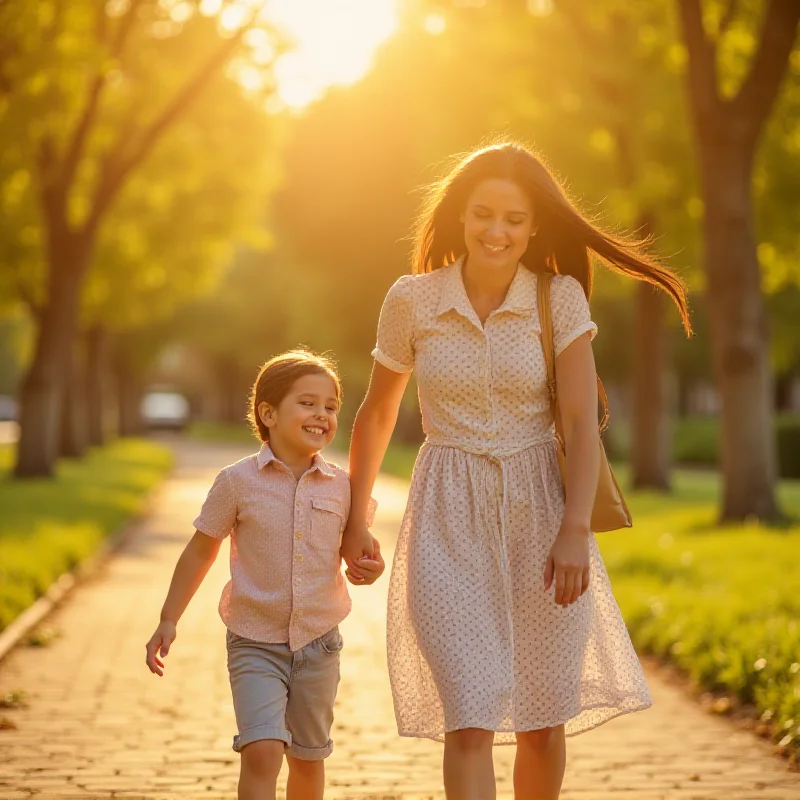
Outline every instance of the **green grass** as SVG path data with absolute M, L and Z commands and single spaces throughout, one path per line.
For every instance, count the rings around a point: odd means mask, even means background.
M 598 535 L 598 541 L 619 603 L 638 651 L 657 655 L 679 666 L 699 686 L 723 693 L 736 705 L 747 705 L 772 726 L 774 738 L 790 752 L 797 753 L 800 742 L 800 524 L 778 529 L 756 524 L 719 526 L 716 521 L 719 477 L 710 471 L 677 470 L 674 475 L 674 494 L 626 493 L 634 519 L 634 529 Z M 385 470 L 408 479 L 417 449 L 392 445 L 384 463 Z M 800 482 L 782 482 L 779 497 L 785 512 L 800 518 Z M 624 485 L 627 471 L 620 468 L 618 475 Z
M 238 423 L 228 423 L 209 421 L 199 421 L 192 423 L 188 431 L 188 436 L 201 441 L 250 444 L 257 448 L 259 444 L 247 422 L 243 421 Z
M 171 453 L 163 446 L 145 440 L 123 439 L 93 451 L 82 460 L 59 462 L 56 479 L 34 479 L 16 482 L 9 477 L 14 455 L 12 446 L 0 446 L 0 621 L 0 631 L 45 592 L 55 579 L 76 566 L 95 551 L 104 538 L 117 529 L 129 517 L 141 509 L 144 494 L 159 482 L 171 465 Z
M 632 530 L 597 536 L 616 595 L 634 642 L 641 652 L 654 654 L 677 664 L 697 685 L 726 694 L 738 704 L 752 705 L 763 719 L 772 723 L 776 740 L 792 751 L 800 744 L 800 545 L 800 525 L 778 528 L 754 524 L 720 526 L 716 521 L 719 480 L 716 474 L 677 471 L 674 494 L 667 497 L 652 493 L 629 495 L 635 526 Z M 796 517 L 800 512 L 800 483 L 784 482 L 779 489 L 783 509 Z

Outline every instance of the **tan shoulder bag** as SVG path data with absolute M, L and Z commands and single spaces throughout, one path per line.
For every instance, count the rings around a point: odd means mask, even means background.
M 555 359 L 554 336 L 551 312 L 550 289 L 553 273 L 538 273 L 537 280 L 538 311 L 542 333 L 542 344 L 546 362 L 547 380 L 551 409 L 555 424 L 559 466 L 563 485 L 566 486 L 566 457 L 562 423 L 557 401 L 555 370 Z M 632 519 L 607 458 L 601 437 L 600 442 L 600 466 L 597 489 L 590 522 L 591 530 L 595 532 L 605 532 L 632 526 Z M 607 428 L 610 415 L 607 396 L 602 383 L 598 375 L 597 382 L 599 399 L 603 412 L 599 425 L 600 435 Z

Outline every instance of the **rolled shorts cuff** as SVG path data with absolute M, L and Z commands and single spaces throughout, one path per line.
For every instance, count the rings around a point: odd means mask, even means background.
M 278 740 L 283 742 L 288 749 L 292 744 L 292 738 L 290 733 L 284 728 L 272 726 L 256 726 L 245 730 L 233 737 L 233 751 L 240 752 L 247 745 L 253 742 L 263 740 Z
M 286 750 L 286 754 L 299 760 L 312 761 L 322 760 L 330 756 L 333 750 L 333 741 L 329 740 L 326 746 L 319 748 L 308 748 L 295 744 L 288 746 Z

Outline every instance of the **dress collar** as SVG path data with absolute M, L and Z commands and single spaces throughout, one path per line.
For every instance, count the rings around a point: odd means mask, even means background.
M 444 269 L 448 270 L 437 312 L 437 317 L 449 311 L 454 310 L 480 327 L 480 322 L 467 295 L 462 275 L 464 255 L 455 262 Z M 536 276 L 520 263 L 502 304 L 492 314 L 504 313 L 529 314 L 536 308 Z

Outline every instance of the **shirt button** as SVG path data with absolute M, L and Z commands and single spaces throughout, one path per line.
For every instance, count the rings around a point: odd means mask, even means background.
M 296 531 L 295 534 L 295 538 L 298 539 L 302 539 L 302 532 L 298 531 Z
M 296 500 L 295 503 L 296 507 L 300 507 L 301 506 L 301 502 L 300 500 Z
M 300 562 L 304 559 L 303 558 L 301 554 L 297 554 L 295 557 L 295 560 L 299 562 Z

